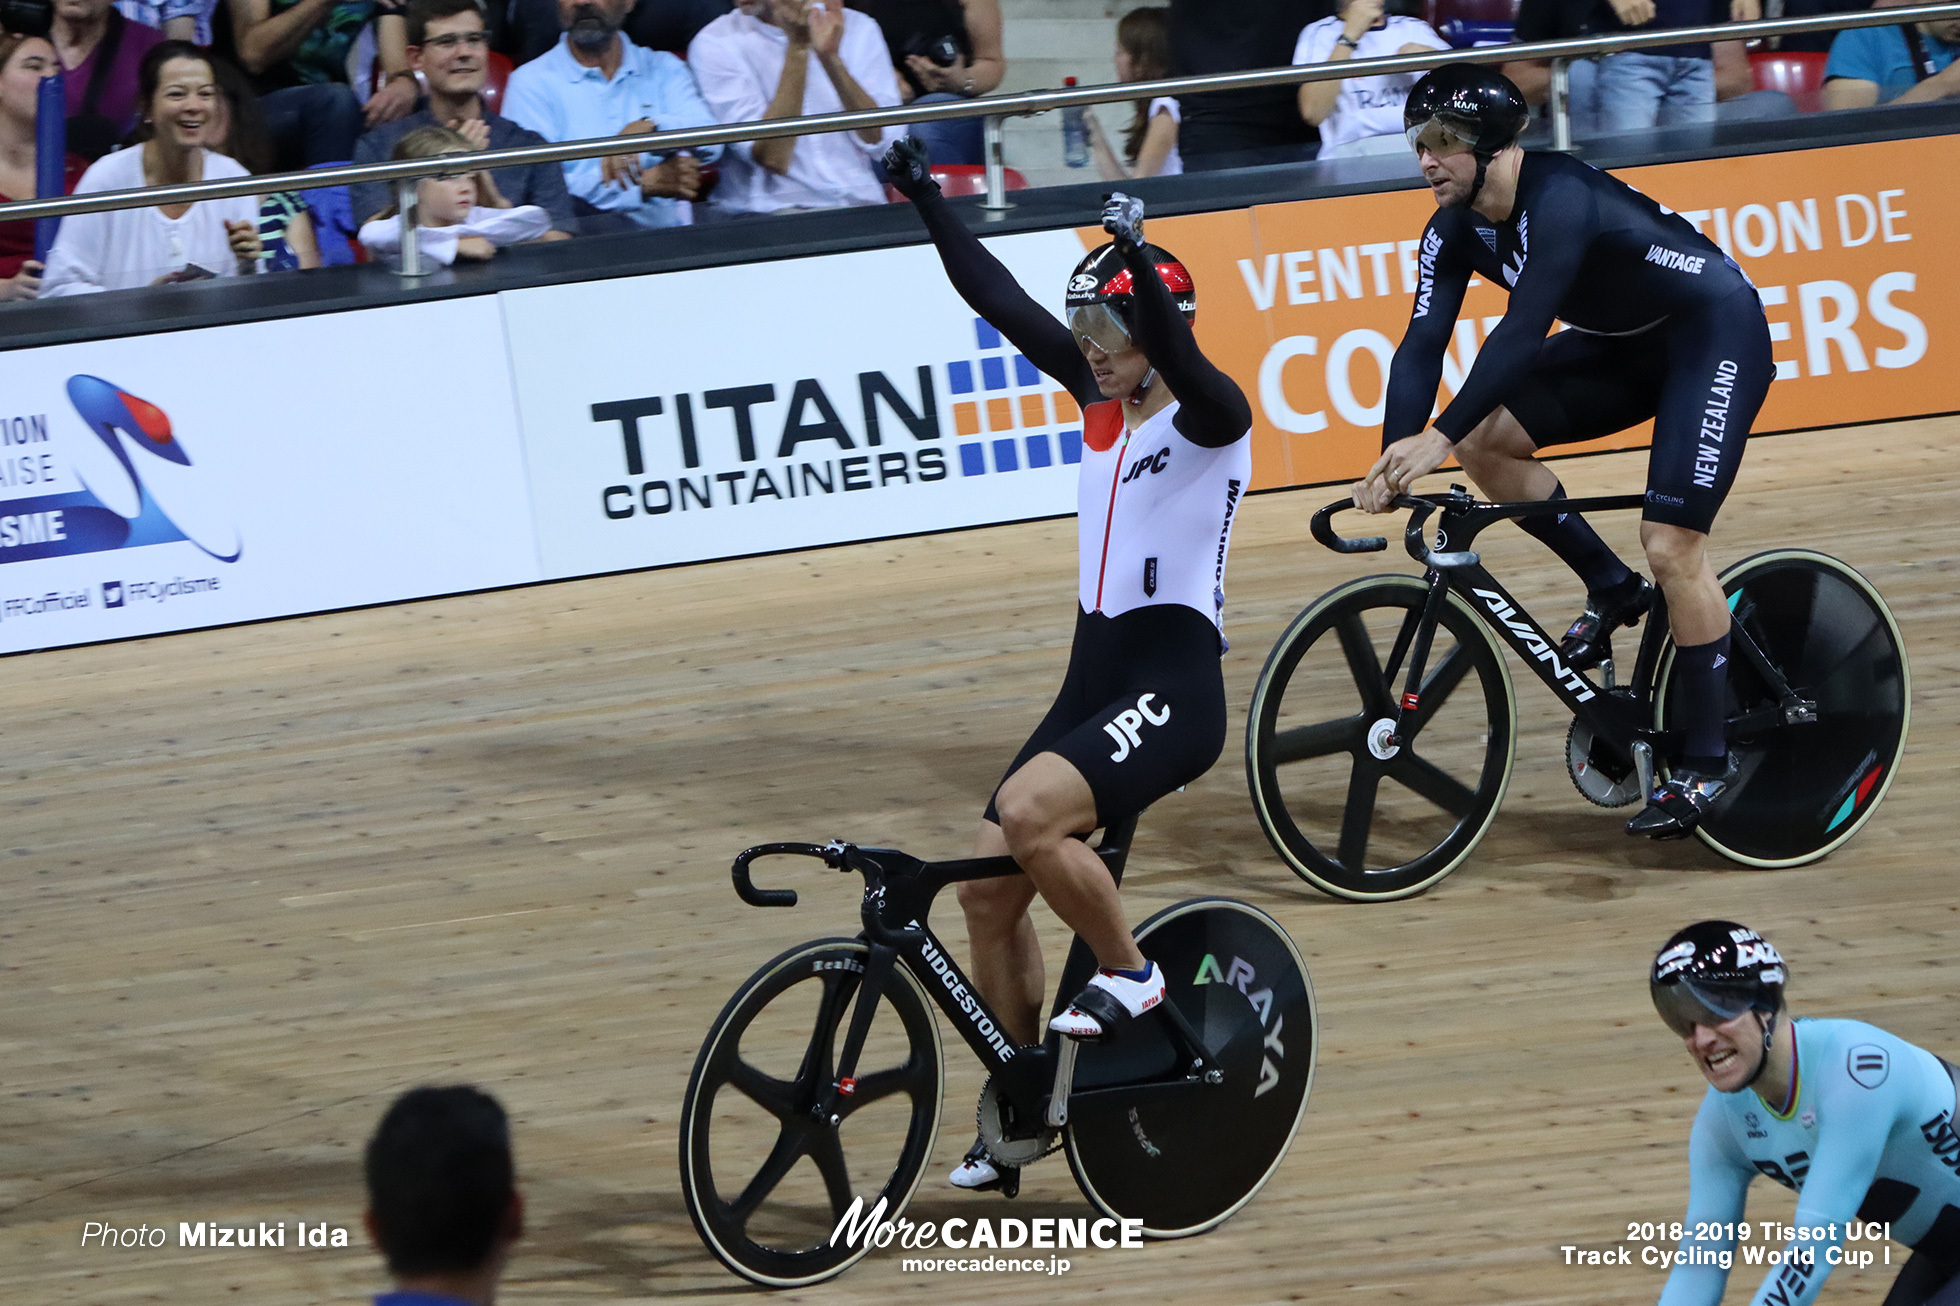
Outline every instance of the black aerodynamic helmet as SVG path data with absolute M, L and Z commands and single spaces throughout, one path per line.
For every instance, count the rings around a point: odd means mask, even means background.
M 1657 954 L 1650 972 L 1650 994 L 1661 1017 L 1678 1036 L 1690 1037 L 1696 1024 L 1720 1025 L 1753 1010 L 1772 1020 L 1781 1008 L 1788 969 L 1776 948 L 1754 930 L 1730 921 L 1708 919 L 1679 930 Z
M 1480 161 L 1487 161 L 1516 141 L 1530 117 L 1527 102 L 1515 84 L 1496 69 L 1481 65 L 1459 64 L 1434 69 L 1422 77 L 1409 92 L 1404 109 L 1405 132 L 1412 149 L 1428 142 L 1433 150 L 1446 137 L 1469 147 Z
M 1065 301 L 1068 324 L 1079 340 L 1087 340 L 1106 352 L 1115 353 L 1131 347 L 1131 309 L 1134 299 L 1133 275 L 1112 242 L 1093 250 L 1080 261 L 1068 281 Z M 1196 307 L 1195 285 L 1187 269 L 1173 254 L 1151 243 L 1142 247 L 1186 320 L 1194 319 Z

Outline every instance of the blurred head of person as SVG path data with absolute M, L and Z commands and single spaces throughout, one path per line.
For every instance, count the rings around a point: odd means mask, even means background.
M 53 46 L 46 38 L 12 33 L 0 33 L 0 113 L 16 128 L 25 127 L 25 135 L 31 137 L 36 119 L 40 82 L 61 71 Z
M 467 1301 L 490 1302 L 512 1245 L 522 1233 L 523 1203 L 515 1187 L 508 1117 L 495 1099 L 472 1086 L 417 1087 L 398 1098 L 383 1117 L 365 1148 L 365 1177 L 369 1204 L 363 1222 L 392 1274 L 403 1290 L 431 1292 Z
M 566 32 L 571 45 L 589 56 L 599 54 L 611 48 L 633 4 L 633 0 L 557 0 L 561 26 Z
M 1124 82 L 1159 80 L 1170 76 L 1171 62 L 1168 29 L 1168 8 L 1148 7 L 1131 10 L 1117 23 L 1114 62 L 1118 80 Z M 1128 162 L 1135 163 L 1148 130 L 1150 101 L 1146 98 L 1134 101 L 1135 113 L 1125 136 L 1124 147 Z
M 423 75 L 434 94 L 458 99 L 481 93 L 488 71 L 488 36 L 479 0 L 410 0 L 405 11 L 410 68 Z
M 187 41 L 166 40 L 151 48 L 139 65 L 139 121 L 131 142 L 152 142 L 178 151 L 209 146 L 220 98 L 211 58 L 204 50 Z
M 54 20 L 70 27 L 85 29 L 106 21 L 108 12 L 113 6 L 115 0 L 54 0 Z
M 463 222 L 479 197 L 477 173 L 465 169 L 421 178 L 417 183 L 418 225 L 429 227 L 453 226 Z M 397 143 L 391 157 L 395 160 L 425 159 L 451 154 L 467 154 L 473 151 L 470 142 L 451 128 L 431 124 L 409 131 Z M 391 203 L 377 217 L 393 217 L 398 211 L 398 205 Z

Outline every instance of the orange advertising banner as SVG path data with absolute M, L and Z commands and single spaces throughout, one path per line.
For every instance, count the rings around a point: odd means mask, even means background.
M 1779 373 L 1754 430 L 1759 433 L 1908 417 L 1960 410 L 1960 264 L 1940 252 L 1939 215 L 1960 212 L 1960 137 L 1948 136 L 1641 167 L 1617 172 L 1620 178 L 1686 218 L 1738 262 L 1762 293 Z M 1150 221 L 1149 236 L 1189 266 L 1202 296 L 1196 331 L 1209 356 L 1243 385 L 1254 407 L 1255 488 L 1339 481 L 1361 475 L 1379 453 L 1385 374 L 1411 313 L 1417 278 L 1415 250 L 1434 203 L 1426 189 L 1313 200 Z M 1508 303 L 1503 288 L 1473 280 L 1445 364 L 1440 401 L 1453 395 Z M 1651 429 L 1644 426 L 1589 445 L 1559 450 L 1645 446 Z

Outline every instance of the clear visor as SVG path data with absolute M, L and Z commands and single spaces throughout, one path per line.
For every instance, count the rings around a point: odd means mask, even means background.
M 1419 153 L 1425 149 L 1438 157 L 1446 157 L 1471 150 L 1477 134 L 1473 127 L 1438 116 L 1433 116 L 1425 121 L 1405 128 L 1405 135 L 1412 149 Z
M 1752 1009 L 1752 995 L 1742 991 L 1698 984 L 1691 980 L 1683 979 L 1665 984 L 1650 981 L 1650 991 L 1655 1007 L 1668 1027 L 1679 1037 L 1690 1038 L 1696 1025 L 1717 1026 L 1729 1023 Z
M 1107 303 L 1094 303 L 1073 308 L 1068 311 L 1068 325 L 1078 342 L 1085 350 L 1092 346 L 1105 354 L 1116 354 L 1132 348 L 1132 340 L 1128 326 L 1121 312 Z

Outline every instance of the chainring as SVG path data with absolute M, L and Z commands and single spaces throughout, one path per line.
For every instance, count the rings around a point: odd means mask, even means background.
M 976 1111 L 979 1138 L 992 1160 L 999 1164 L 1017 1167 L 1026 1166 L 1059 1149 L 1063 1145 L 1060 1131 L 1044 1126 L 1033 1138 L 1006 1139 L 1002 1115 L 1004 1096 L 990 1075 L 982 1089 Z
M 1588 801 L 1599 807 L 1616 808 L 1629 805 L 1643 798 L 1638 772 L 1629 759 L 1624 764 L 1624 774 L 1616 779 L 1604 767 L 1618 768 L 1622 763 L 1603 747 L 1597 749 L 1602 758 L 1596 761 L 1593 755 L 1596 747 L 1595 737 L 1589 726 L 1576 718 L 1569 729 L 1566 749 L 1568 772 L 1576 788 Z

